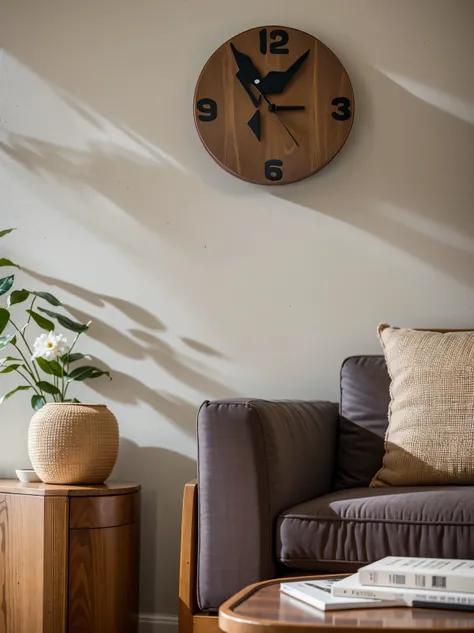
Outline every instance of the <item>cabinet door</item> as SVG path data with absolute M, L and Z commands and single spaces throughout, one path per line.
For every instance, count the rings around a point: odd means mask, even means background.
M 138 622 L 138 523 L 118 527 L 91 529 L 70 529 L 69 554 L 69 633 L 136 633 Z
M 6 494 L 0 494 L 0 633 L 64 633 L 66 616 L 67 562 L 67 533 L 68 501 L 66 497 L 54 497 L 46 498 L 37 496 Z

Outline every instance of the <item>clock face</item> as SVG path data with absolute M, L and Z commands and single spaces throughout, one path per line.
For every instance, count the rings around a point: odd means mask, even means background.
M 195 122 L 201 139 L 207 150 L 220 166 L 239 178 L 255 183 L 271 185 L 291 183 L 310 176 L 326 165 L 341 149 L 351 130 L 354 114 L 354 97 L 350 80 L 340 61 L 324 44 L 312 36 L 296 29 L 274 26 L 268 26 L 248 30 L 236 36 L 221 46 L 211 57 L 202 71 L 197 84 L 194 101 Z

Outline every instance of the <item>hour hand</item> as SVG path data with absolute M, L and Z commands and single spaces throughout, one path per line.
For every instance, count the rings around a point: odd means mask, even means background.
M 268 95 L 279 94 L 282 92 L 293 77 L 309 56 L 310 50 L 308 49 L 305 53 L 298 58 L 286 71 L 270 71 L 261 81 L 259 87 L 263 93 Z
M 305 110 L 305 106 L 301 105 L 274 105 L 274 110 L 277 111 L 300 111 Z
M 249 86 L 254 85 L 255 80 L 260 80 L 261 76 L 258 70 L 253 63 L 249 56 L 241 52 L 231 43 L 230 46 L 239 70 L 236 75 L 237 78 L 244 88 L 251 99 L 254 106 L 258 106 L 261 100 L 260 96 L 256 97 Z

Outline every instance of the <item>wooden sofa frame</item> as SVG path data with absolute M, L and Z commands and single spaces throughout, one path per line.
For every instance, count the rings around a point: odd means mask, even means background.
M 194 480 L 185 485 L 183 500 L 179 581 L 179 633 L 220 633 L 217 615 L 209 615 L 200 611 L 197 604 L 197 531 L 198 523 L 197 502 L 198 488 L 197 481 Z

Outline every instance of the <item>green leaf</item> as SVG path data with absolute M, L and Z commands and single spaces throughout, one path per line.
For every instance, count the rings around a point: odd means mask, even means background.
M 4 401 L 8 399 L 16 393 L 16 392 L 24 390 L 28 390 L 32 387 L 28 386 L 19 386 L 17 387 L 0 398 L 0 404 L 4 402 Z
M 30 294 L 28 290 L 23 289 L 21 290 L 15 290 L 9 295 L 8 302 L 7 302 L 9 307 L 16 304 L 20 303 L 26 300 Z
M 61 306 L 62 304 L 57 298 L 48 292 L 36 292 L 32 291 L 31 294 L 32 294 L 47 301 L 49 303 L 54 306 Z
M 0 279 L 0 295 L 6 294 L 11 288 L 13 284 L 14 279 L 14 275 L 11 275 Z
M 71 363 L 87 358 L 88 356 L 81 353 L 74 353 L 72 354 L 66 354 L 61 357 L 61 360 L 64 364 Z
M 64 400 L 64 402 L 79 403 L 81 402 L 76 398 L 74 398 L 70 399 Z
M 75 369 L 68 374 L 67 382 L 70 382 L 74 380 L 79 381 L 84 381 L 82 380 L 97 378 L 103 375 L 107 375 L 110 379 L 110 372 L 101 370 L 99 368 L 91 366 L 83 366 Z
M 63 377 L 63 370 L 61 366 L 57 361 L 53 360 L 54 361 L 49 361 L 50 368 L 52 369 L 53 375 L 54 375 L 61 378 Z
M 38 326 L 45 330 L 50 331 L 54 330 L 55 326 L 53 322 L 47 319 L 33 310 L 26 310 L 27 313 L 31 315 L 31 316 Z
M 10 260 L 6 258 L 0 258 L 0 267 L 9 266 L 13 266 L 19 268 L 21 267 Z
M 45 404 L 45 400 L 42 396 L 38 395 L 33 395 L 31 399 L 31 404 L 32 408 L 36 411 L 40 409 Z
M 55 395 L 60 394 L 60 390 L 54 385 L 46 381 L 38 381 L 36 384 L 40 390 L 53 395 Z
M 86 324 L 81 324 L 70 319 L 60 314 L 47 310 L 43 308 L 38 309 L 51 317 L 57 319 L 58 323 L 67 329 L 68 329 L 77 333 L 81 333 L 87 330 L 90 327 Z
M 9 321 L 10 317 L 10 315 L 9 311 L 3 308 L 0 308 L 0 334 L 1 334 L 7 325 Z
M 11 343 L 14 345 L 16 344 L 16 337 L 13 333 L 8 335 L 2 336 L 0 338 L 0 350 L 4 349 L 7 345 Z
M 35 360 L 41 369 L 46 373 L 53 376 L 53 372 L 50 366 L 49 362 L 41 357 L 36 357 Z
M 12 372 L 22 366 L 21 364 L 12 364 L 14 365 L 10 365 L 0 370 L 0 373 L 3 374 Z
M 57 361 L 48 361 L 41 357 L 34 358 L 42 370 L 46 373 L 50 375 L 54 375 L 59 377 L 63 377 L 63 371 L 61 367 Z
M 0 359 L 0 367 L 4 365 L 6 363 L 4 362 L 17 361 L 21 361 L 21 359 L 8 356 L 9 357 L 1 358 Z
M 9 229 L 0 231 L 0 238 L 10 233 L 15 230 L 16 230 L 16 228 L 13 228 Z

